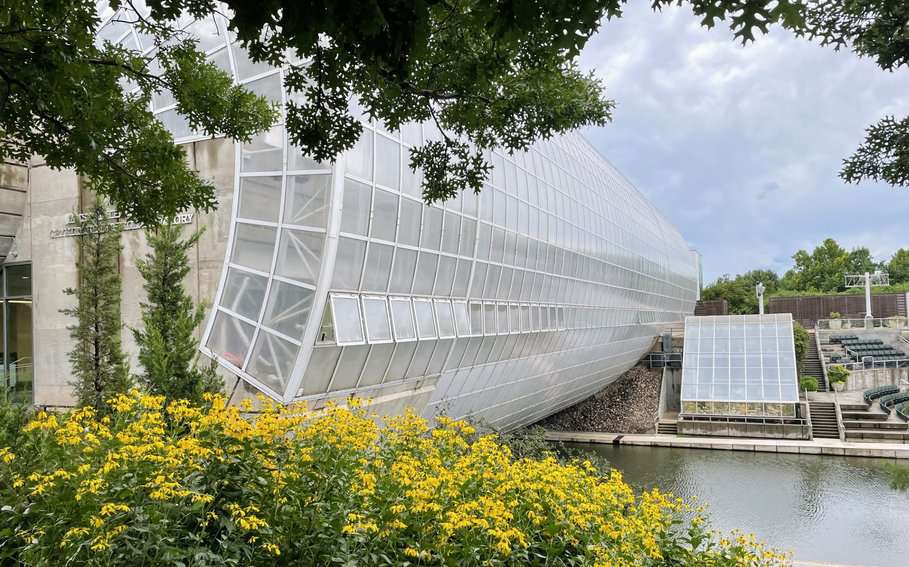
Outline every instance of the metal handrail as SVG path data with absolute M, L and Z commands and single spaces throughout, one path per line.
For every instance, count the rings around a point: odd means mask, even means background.
M 840 441 L 845 442 L 845 430 L 841 413 L 841 409 L 836 390 L 834 388 L 833 392 L 834 396 L 835 412 L 837 423 L 838 433 Z

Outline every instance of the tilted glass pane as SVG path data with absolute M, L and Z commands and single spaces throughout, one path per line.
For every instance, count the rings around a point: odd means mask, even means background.
M 456 324 L 457 332 L 459 336 L 467 336 L 471 334 L 469 313 L 468 312 L 468 306 L 466 302 L 460 301 L 454 301 L 453 306 L 454 316 Z
M 276 235 L 275 227 L 260 226 L 236 223 L 235 238 L 230 261 L 240 265 L 264 272 L 269 272 L 271 265 Z
M 234 268 L 230 268 L 225 281 L 221 301 L 221 306 L 252 320 L 257 320 L 263 303 L 267 281 L 265 277 L 239 270 Z
M 264 317 L 263 324 L 268 327 L 298 340 L 302 339 L 303 334 L 310 315 L 314 293 L 312 290 L 284 282 L 275 280 L 271 287 Z
M 408 299 L 399 299 L 391 298 L 390 303 L 393 324 L 393 328 L 396 340 L 401 341 L 408 340 L 412 340 L 416 338 L 416 333 L 413 316 L 411 301 Z
M 414 307 L 415 318 L 418 338 L 423 339 L 428 339 L 437 338 L 438 335 L 436 329 L 431 301 L 427 300 L 419 300 L 415 299 L 413 303 Z
M 257 176 L 255 177 L 244 177 L 240 179 L 240 197 L 238 216 L 240 218 L 273 222 L 277 222 L 280 204 L 282 179 L 280 176 Z
M 383 341 L 387 341 L 392 339 L 392 333 L 388 310 L 388 306 L 385 298 L 377 298 L 363 297 L 363 304 L 364 314 L 367 332 L 367 337 L 370 342 Z
M 237 368 L 241 368 L 247 354 L 254 330 L 253 326 L 223 312 L 219 311 L 216 315 L 206 346 L 212 351 Z
M 455 336 L 455 328 L 454 315 L 452 309 L 452 305 L 450 301 L 435 300 L 435 306 L 440 338 L 449 338 Z
M 283 394 L 300 347 L 292 343 L 263 330 L 259 332 L 252 356 L 246 371 L 276 392 Z
M 287 224 L 303 225 L 312 227 L 325 228 L 327 223 L 332 176 L 328 175 L 287 176 L 287 187 L 283 222 Z
M 361 274 L 363 267 L 367 244 L 365 241 L 340 236 L 336 257 L 331 287 L 335 289 L 354 291 L 359 288 Z
M 341 296 L 332 294 L 331 301 L 334 318 L 335 332 L 338 344 L 352 344 L 364 342 L 360 304 L 356 296 Z
M 284 131 L 282 126 L 277 126 L 267 131 L 254 136 L 249 143 L 241 144 L 241 172 L 278 171 L 283 170 L 283 143 Z
M 364 236 L 368 234 L 371 200 L 371 188 L 363 183 L 345 178 L 342 210 L 341 231 Z
M 324 238 L 324 233 L 287 229 L 283 228 L 276 269 L 276 274 L 313 285 L 318 277 Z

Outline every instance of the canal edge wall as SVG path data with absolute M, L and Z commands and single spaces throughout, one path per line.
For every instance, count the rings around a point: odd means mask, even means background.
M 754 452 L 848 456 L 893 459 L 909 459 L 909 445 L 877 443 L 872 444 L 864 443 L 844 442 L 836 440 L 819 440 L 747 439 L 679 437 L 666 435 L 609 433 L 574 431 L 546 431 L 545 436 L 547 441 L 640 446 L 724 450 Z

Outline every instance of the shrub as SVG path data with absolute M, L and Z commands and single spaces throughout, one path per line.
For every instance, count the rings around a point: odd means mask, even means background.
M 795 357 L 798 364 L 800 365 L 807 349 L 810 338 L 810 334 L 798 322 L 793 322 L 793 333 Z
M 843 382 L 847 382 L 846 381 L 850 373 L 846 367 L 842 365 L 833 365 L 827 369 L 827 378 L 831 384 Z
M 842 317 L 841 313 L 834 311 L 829 314 L 829 319 L 839 319 Z
M 803 376 L 800 380 L 799 384 L 802 391 L 816 392 L 819 387 L 819 382 L 817 377 L 811 376 Z
M 251 422 L 240 416 L 244 408 L 226 407 L 222 398 L 209 396 L 210 406 L 198 407 L 181 400 L 164 406 L 164 398 L 132 392 L 109 401 L 114 413 L 100 418 L 90 406 L 65 415 L 41 413 L 23 428 L 19 455 L 0 448 L 0 563 L 83 566 L 185 565 L 206 566 L 443 564 L 448 565 L 603 565 L 624 566 L 695 565 L 707 567 L 784 565 L 787 557 L 767 551 L 746 535 L 717 541 L 697 512 L 687 526 L 680 525 L 688 511 L 679 501 L 656 490 L 635 494 L 616 471 L 603 478 L 582 460 L 561 465 L 555 458 L 517 459 L 492 435 L 477 436 L 469 423 L 441 418 L 436 428 L 411 413 L 387 419 L 383 427 L 365 409 L 330 406 L 318 413 L 269 405 Z

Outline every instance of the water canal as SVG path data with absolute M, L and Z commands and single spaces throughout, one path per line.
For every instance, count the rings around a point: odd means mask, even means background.
M 795 560 L 875 567 L 904 567 L 909 564 L 909 493 L 890 488 L 890 476 L 882 460 L 862 458 L 626 446 L 570 444 L 575 447 L 600 453 L 622 472 L 629 483 L 642 488 L 657 487 L 707 507 L 713 526 L 724 531 L 737 529 L 755 534 L 771 546 L 793 551 Z

